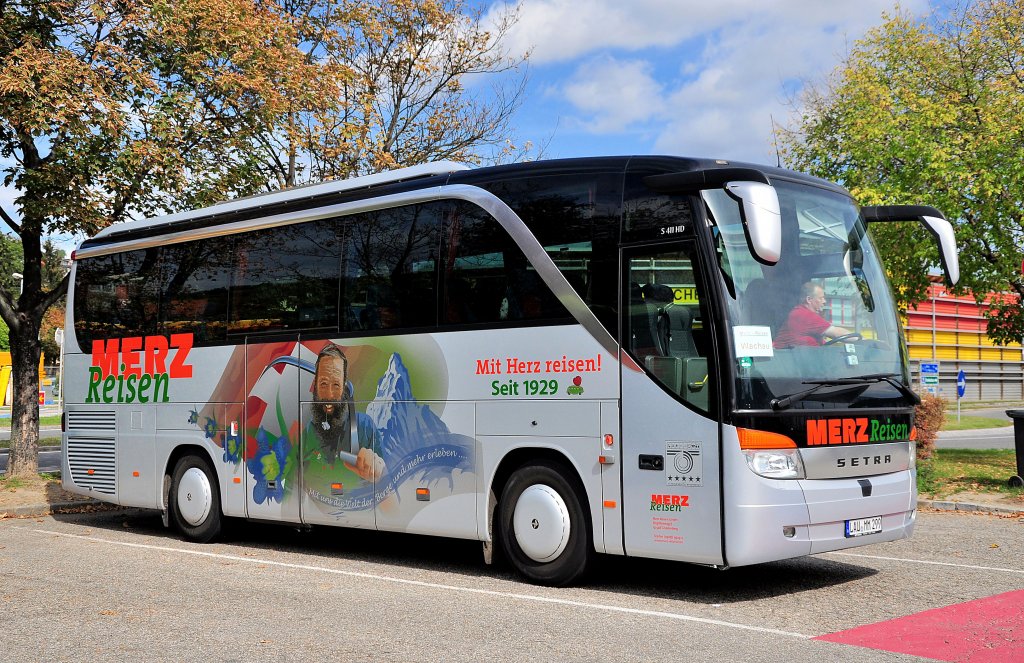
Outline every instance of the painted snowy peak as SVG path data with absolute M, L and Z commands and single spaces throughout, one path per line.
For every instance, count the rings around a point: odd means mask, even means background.
M 366 413 L 381 434 L 381 444 L 386 456 L 400 453 L 429 441 L 439 444 L 452 436 L 445 423 L 425 405 L 419 405 L 412 392 L 409 374 L 399 354 L 391 354 L 387 370 L 380 380 L 374 400 L 366 406 Z

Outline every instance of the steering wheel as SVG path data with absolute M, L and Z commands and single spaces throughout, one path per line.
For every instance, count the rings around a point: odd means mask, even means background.
M 862 335 L 858 333 L 849 333 L 831 339 L 823 344 L 823 346 L 830 346 L 835 344 L 849 341 L 850 342 L 855 342 L 863 339 Z

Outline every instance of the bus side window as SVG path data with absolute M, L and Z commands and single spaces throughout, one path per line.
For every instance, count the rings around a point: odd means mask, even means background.
M 159 255 L 157 247 L 80 260 L 78 265 L 74 301 L 77 340 L 85 345 L 95 339 L 156 334 L 160 300 L 158 287 Z
M 232 236 L 210 238 L 199 242 L 169 245 L 161 248 L 161 330 L 166 335 L 184 332 L 194 332 L 195 342 L 200 345 L 225 339 L 227 330 L 228 291 L 231 275 L 231 261 L 224 258 L 232 255 Z
M 344 223 L 343 258 L 341 293 L 343 307 L 359 313 L 342 318 L 343 329 L 347 331 L 429 327 L 433 327 L 437 320 L 437 269 L 443 202 L 378 210 L 346 218 Z
M 710 353 L 709 330 L 704 328 L 708 317 L 703 307 L 708 298 L 702 296 L 703 285 L 693 245 L 675 243 L 670 246 L 639 249 L 628 254 L 629 312 L 626 321 L 630 338 L 629 350 L 636 360 L 671 393 L 699 410 L 710 411 L 714 401 L 711 396 L 714 383 L 709 366 Z
M 613 337 L 618 338 L 618 300 L 617 287 L 619 224 L 621 215 L 622 173 L 617 171 L 589 173 L 585 175 L 550 174 L 499 180 L 487 183 L 485 187 L 509 205 L 523 221 L 577 294 L 582 298 Z M 536 304 L 545 309 L 539 316 L 525 315 L 527 319 L 549 319 L 563 314 L 542 297 Z
M 336 328 L 338 324 L 338 281 L 340 265 L 337 223 L 333 218 L 305 223 L 274 227 L 239 235 L 235 242 L 229 333 L 239 335 L 302 329 Z
M 442 252 L 444 292 L 442 310 L 442 324 L 493 323 L 524 321 L 569 319 L 569 314 L 528 262 L 525 256 L 502 226 L 485 211 L 472 205 L 460 203 L 455 205 L 447 222 Z

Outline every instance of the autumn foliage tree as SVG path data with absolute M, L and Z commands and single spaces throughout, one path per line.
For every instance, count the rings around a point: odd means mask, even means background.
M 471 7 L 465 0 L 278 0 L 300 36 L 296 45 L 306 53 L 308 60 L 343 75 L 338 97 L 332 103 L 293 109 L 287 129 L 267 138 L 260 146 L 271 175 L 283 185 L 347 177 L 445 159 L 474 163 L 521 156 L 531 148 L 513 142 L 510 123 L 524 96 L 526 53 L 507 54 L 502 42 L 518 16 L 513 7 L 485 24 L 480 9 Z
M 522 101 L 525 55 L 506 55 L 501 42 L 517 17 L 513 8 L 485 26 L 479 10 L 461 0 L 0 0 L 0 176 L 18 193 L 12 209 L 0 208 L 0 219 L 20 241 L 24 292 L 18 297 L 8 274 L 0 275 L 0 317 L 10 328 L 15 399 L 9 472 L 28 475 L 37 469 L 38 408 L 35 400 L 40 328 L 46 311 L 66 293 L 67 279 L 49 285 L 44 274 L 43 238 L 57 233 L 91 234 L 114 222 L 213 203 L 231 196 L 442 159 L 476 162 L 522 153 L 509 139 L 511 116 Z
M 997 344 L 1018 341 L 1024 336 L 1024 310 L 1019 303 L 1024 290 L 1020 264 L 1024 247 L 1024 4 L 1011 0 L 981 0 L 953 5 L 947 13 L 919 22 L 902 13 L 890 16 L 853 46 L 847 58 L 826 83 L 807 89 L 796 122 L 780 136 L 788 165 L 845 184 L 861 204 L 929 204 L 942 210 L 955 226 L 961 266 L 961 290 L 970 290 L 979 300 L 993 291 L 1013 294 L 988 309 L 988 334 Z M 918 224 L 880 224 L 870 230 L 880 246 L 895 291 L 903 306 L 923 300 L 929 266 L 938 264 L 936 248 Z
M 21 242 L 23 293 L 11 288 L 6 275 L 0 279 L 0 316 L 9 328 L 13 359 L 14 401 L 9 469 L 10 475 L 32 474 L 37 469 L 38 409 L 36 398 L 40 327 L 45 313 L 66 292 L 66 277 L 53 287 L 44 283 L 43 237 L 59 233 L 89 234 L 125 218 L 211 203 L 231 195 L 265 189 L 262 164 L 251 148 L 253 136 L 273 131 L 289 108 L 324 93 L 323 80 L 295 44 L 294 29 L 275 6 L 248 0 L 153 0 L 138 3 L 109 0 L 0 0 L 0 170 L 4 183 L 18 192 L 12 209 L 0 208 L 0 218 Z

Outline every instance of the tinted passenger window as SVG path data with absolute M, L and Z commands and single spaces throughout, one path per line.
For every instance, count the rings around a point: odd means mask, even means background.
M 345 218 L 344 263 L 342 281 L 342 297 L 344 304 L 342 328 L 346 330 L 367 330 L 435 326 L 437 321 L 437 266 L 441 227 L 442 204 L 429 204 L 386 209 Z
M 443 323 L 448 324 L 466 324 L 540 320 L 561 320 L 569 318 L 568 313 L 526 259 L 523 253 L 497 221 L 482 209 L 460 202 L 455 207 L 446 229 L 444 264 L 445 293 L 443 303 Z
M 200 345 L 225 340 L 227 331 L 228 293 L 232 271 L 232 237 L 217 237 L 201 241 L 171 245 L 161 248 L 161 327 L 164 334 L 194 332 L 194 343 Z
M 123 253 L 80 260 L 76 266 L 75 313 L 77 339 L 83 351 L 89 351 L 89 343 L 94 339 L 145 335 L 156 333 L 159 311 L 159 256 L 156 247 Z
M 300 329 L 338 328 L 340 249 L 337 220 L 327 220 L 272 228 L 236 236 L 234 274 L 230 304 L 229 334 L 248 334 Z
M 617 336 L 617 303 L 618 235 L 621 195 L 621 173 L 545 176 L 503 181 L 488 185 L 488 189 L 507 203 L 526 224 L 573 288 L 588 305 L 613 336 Z

